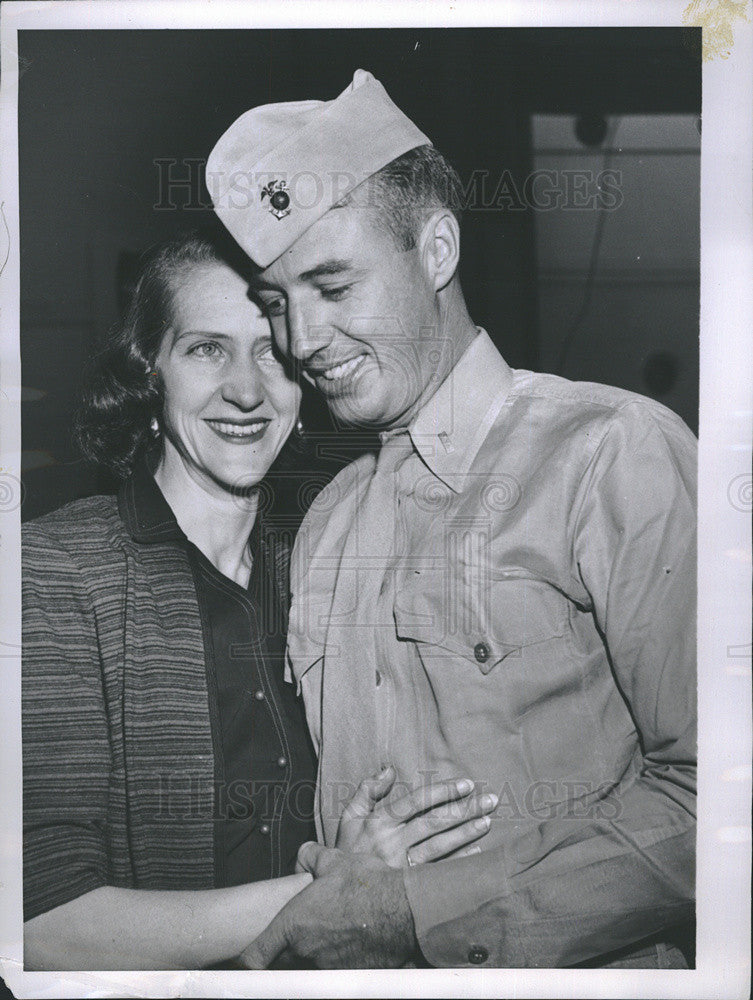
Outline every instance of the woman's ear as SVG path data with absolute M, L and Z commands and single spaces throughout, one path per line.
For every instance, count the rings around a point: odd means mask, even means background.
M 434 212 L 425 223 L 419 240 L 422 262 L 436 293 L 445 287 L 456 273 L 459 261 L 460 245 L 460 234 L 459 223 L 451 210 L 445 208 Z

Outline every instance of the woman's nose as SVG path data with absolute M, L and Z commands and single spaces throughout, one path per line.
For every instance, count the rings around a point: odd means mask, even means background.
M 247 359 L 243 361 L 236 361 L 230 368 L 226 370 L 221 389 L 223 399 L 243 410 L 250 411 L 258 407 L 264 399 L 264 384 L 257 367 L 252 361 Z

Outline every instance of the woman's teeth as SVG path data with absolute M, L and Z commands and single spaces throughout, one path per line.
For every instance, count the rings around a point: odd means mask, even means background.
M 364 354 L 322 372 L 322 377 L 329 381 L 339 379 L 354 372 L 364 359 Z
M 266 421 L 262 421 L 251 424 L 241 425 L 216 421 L 211 421 L 212 426 L 224 434 L 235 437 L 248 437 L 257 433 L 266 425 Z

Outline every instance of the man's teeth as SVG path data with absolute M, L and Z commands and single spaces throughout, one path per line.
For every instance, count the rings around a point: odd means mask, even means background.
M 353 372 L 360 364 L 364 358 L 364 354 L 322 372 L 322 376 L 328 380 L 333 380 L 341 378 Z
M 245 425 L 240 425 L 216 421 L 211 423 L 223 433 L 230 436 L 241 437 L 246 437 L 255 434 L 265 426 L 266 421 L 261 421 L 257 423 Z

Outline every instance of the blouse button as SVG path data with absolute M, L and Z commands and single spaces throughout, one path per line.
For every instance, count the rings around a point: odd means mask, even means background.
M 286 767 L 288 762 L 286 757 L 284 756 L 280 756 L 277 761 L 278 767 L 282 768 Z
M 490 653 L 489 647 L 483 642 L 478 642 L 474 648 L 474 655 L 477 662 L 484 663 L 488 660 Z
M 258 689 L 254 694 L 254 698 L 258 701 L 262 701 L 265 699 L 265 695 L 263 691 L 264 690 Z
M 259 828 L 259 832 L 263 835 L 268 835 L 270 832 L 270 825 L 266 824 L 261 824 Z
M 478 965 L 484 963 L 490 957 L 487 949 L 482 946 L 476 945 L 472 945 L 469 950 L 468 955 L 468 960 L 470 963 Z

